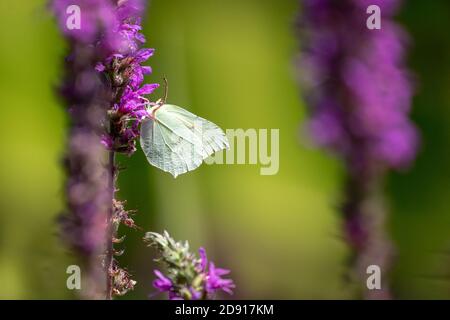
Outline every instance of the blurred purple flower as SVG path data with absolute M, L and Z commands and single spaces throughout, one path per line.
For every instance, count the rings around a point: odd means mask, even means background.
M 120 268 L 113 257 L 115 253 L 112 243 L 117 243 L 116 232 L 119 223 L 135 226 L 121 202 L 115 199 L 115 183 L 118 172 L 114 158 L 114 153 L 124 153 L 130 156 L 135 150 L 136 139 L 139 135 L 139 124 L 147 115 L 146 108 L 151 102 L 144 96 L 150 94 L 158 85 L 143 85 L 144 75 L 151 73 L 151 67 L 141 65 L 153 54 L 154 50 L 140 47 L 146 41 L 141 32 L 141 17 L 144 12 L 144 0 L 50 0 L 50 6 L 69 45 L 69 54 L 66 59 L 64 80 L 61 85 L 60 91 L 65 100 L 71 119 L 65 165 L 67 176 L 67 200 L 68 212 L 61 217 L 62 231 L 64 237 L 83 259 L 93 275 L 88 283 L 99 287 L 87 289 L 89 298 L 97 298 L 106 291 L 106 297 L 110 298 L 112 294 L 121 295 L 132 289 L 135 283 L 125 269 Z M 79 7 L 80 28 L 70 28 L 67 24 L 71 15 L 76 14 Z M 105 157 L 106 149 L 110 151 L 109 163 L 106 167 L 102 162 Z M 100 255 L 104 257 L 104 270 L 99 259 Z M 109 278 L 104 276 L 105 272 L 109 274 Z
M 305 74 L 305 81 L 309 94 L 307 99 L 311 108 L 312 118 L 309 124 L 310 132 L 317 143 L 335 151 L 344 157 L 353 167 L 359 167 L 360 161 L 380 164 L 394 168 L 402 168 L 409 165 L 415 156 L 418 144 L 418 136 L 414 127 L 408 118 L 412 93 L 411 78 L 403 63 L 404 49 L 407 37 L 404 31 L 390 20 L 401 2 L 397 0 L 379 0 L 375 1 L 345 0 L 340 1 L 324 0 L 305 0 L 304 5 L 304 13 L 300 22 L 301 31 L 305 36 L 306 43 L 300 67 Z M 368 30 L 364 20 L 368 17 L 365 11 L 371 3 L 380 6 L 383 18 L 381 30 Z
M 52 0 L 51 5 L 58 19 L 61 30 L 72 43 L 77 43 L 90 47 L 97 61 L 91 61 L 88 66 L 95 62 L 92 71 L 102 74 L 106 85 L 110 87 L 109 118 L 114 121 L 108 133 L 109 138 L 103 138 L 103 143 L 109 150 L 129 155 L 133 154 L 135 150 L 136 139 L 139 135 L 138 127 L 141 121 L 148 116 L 146 109 L 151 102 L 145 96 L 150 94 L 160 85 L 152 84 L 142 86 L 144 79 L 144 75 L 152 73 L 151 67 L 141 65 L 153 55 L 155 49 L 141 48 L 146 39 L 141 32 L 141 18 L 144 8 L 144 2 L 140 0 L 121 0 L 116 2 L 108 0 Z M 69 16 L 66 9 L 74 5 L 78 6 L 80 10 L 81 24 L 79 29 L 69 29 L 66 24 Z M 98 77 L 92 73 L 79 83 L 90 83 Z M 81 54 L 74 51 L 73 54 Z
M 299 27 L 305 45 L 299 67 L 311 116 L 308 126 L 309 132 L 316 143 L 336 153 L 344 159 L 347 171 L 346 198 L 342 206 L 343 226 L 346 240 L 352 250 L 351 269 L 364 278 L 366 263 L 379 265 L 385 273 L 389 270 L 392 256 L 392 248 L 383 228 L 386 213 L 380 202 L 381 183 L 386 169 L 404 169 L 414 160 L 418 147 L 418 132 L 408 117 L 413 91 L 411 77 L 405 66 L 404 55 L 408 38 L 406 33 L 391 20 L 401 4 L 401 0 L 304 0 Z M 366 10 L 369 5 L 378 5 L 381 10 L 381 30 L 369 30 L 366 26 L 367 15 Z M 383 282 L 383 289 L 378 293 L 366 292 L 368 297 L 389 297 L 389 286 Z
M 60 29 L 66 37 L 71 41 L 89 45 L 95 44 L 99 41 L 100 34 L 117 29 L 118 26 L 115 12 L 115 5 L 113 1 L 103 0 L 51 0 L 50 5 L 58 20 Z M 75 12 L 68 10 L 74 6 L 77 6 L 80 10 L 79 14 L 80 22 L 80 28 L 69 28 L 67 24 L 69 16 Z
M 87 261 L 95 258 L 104 251 L 104 246 L 106 218 L 111 203 L 107 170 L 100 160 L 104 155 L 104 149 L 101 144 L 101 136 L 104 131 L 103 124 L 109 104 L 107 100 L 108 91 L 102 84 L 94 69 L 99 54 L 95 47 L 102 29 L 112 25 L 114 18 L 112 2 L 104 0 L 91 1 L 85 0 L 74 1 L 62 0 L 52 0 L 51 5 L 53 11 L 58 19 L 61 30 L 69 42 L 69 54 L 65 62 L 65 74 L 59 90 L 65 100 L 71 120 L 71 124 L 68 140 L 68 146 L 65 158 L 65 167 L 67 176 L 66 191 L 68 214 L 61 215 L 62 232 L 64 237 L 79 254 Z M 68 15 L 66 11 L 68 7 L 75 4 L 81 8 L 81 30 L 69 30 L 66 25 Z

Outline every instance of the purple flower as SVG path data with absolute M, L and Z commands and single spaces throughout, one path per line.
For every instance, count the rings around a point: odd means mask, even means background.
M 159 278 L 155 280 L 154 279 L 153 285 L 154 287 L 162 292 L 166 292 L 171 290 L 173 286 L 171 280 L 166 277 L 159 271 L 158 270 L 154 270 L 155 275 Z
M 391 247 L 383 229 L 386 212 L 379 201 L 381 185 L 386 170 L 406 168 L 414 159 L 418 148 L 418 135 L 415 127 L 408 117 L 413 91 L 411 77 L 405 65 L 404 57 L 407 34 L 391 20 L 401 2 L 400 0 L 304 0 L 302 14 L 299 26 L 305 44 L 299 68 L 307 94 L 307 100 L 311 115 L 308 125 L 309 132 L 316 143 L 336 153 L 344 160 L 347 171 L 347 184 L 345 190 L 345 200 L 341 207 L 345 237 L 352 254 L 350 268 L 359 276 L 364 274 L 367 261 L 379 265 L 385 272 L 389 270 L 392 258 Z M 367 15 L 366 10 L 369 5 L 378 5 L 381 10 L 381 30 L 369 30 L 366 26 Z M 384 297 L 389 296 L 389 285 L 383 284 Z M 368 298 L 375 293 L 366 291 Z
M 107 143 L 102 137 L 103 130 L 102 123 L 105 119 L 109 101 L 101 100 L 106 91 L 94 69 L 99 54 L 93 45 L 97 42 L 101 29 L 112 26 L 114 20 L 113 7 L 110 1 L 102 0 L 93 1 L 83 0 L 76 1 L 62 0 L 52 0 L 51 6 L 59 22 L 62 33 L 69 39 L 70 53 L 65 62 L 65 76 L 60 88 L 60 93 L 64 97 L 71 120 L 71 126 L 68 139 L 69 146 L 65 158 L 65 168 L 67 176 L 66 192 L 68 212 L 61 216 L 62 232 L 64 237 L 76 251 L 88 261 L 102 252 L 104 245 L 104 234 L 105 220 L 110 202 L 109 198 L 108 181 L 101 177 L 107 176 L 106 169 L 99 159 L 103 157 L 104 151 L 101 142 Z M 82 11 L 81 18 L 81 30 L 71 30 L 67 28 L 67 9 L 72 5 L 78 5 Z
M 102 140 L 109 150 L 130 155 L 135 151 L 136 140 L 139 135 L 137 128 L 142 120 L 148 116 L 146 110 L 150 101 L 144 96 L 152 93 L 159 85 L 157 84 L 143 85 L 145 75 L 151 73 L 152 67 L 141 65 L 153 55 L 154 49 L 140 47 L 145 42 L 145 38 L 141 31 L 141 17 L 144 9 L 143 0 L 120 0 L 115 5 L 113 0 L 52 0 L 51 5 L 57 17 L 62 31 L 71 41 L 90 46 L 95 54 L 93 70 L 104 75 L 107 84 L 111 85 L 112 97 L 109 114 L 114 123 L 109 133 L 109 138 Z M 74 5 L 79 7 L 81 20 L 80 29 L 67 27 L 68 14 L 67 9 Z M 135 128 L 129 130 L 130 126 Z
M 198 252 L 200 257 L 198 259 L 195 254 L 189 252 L 189 246 L 186 241 L 185 243 L 177 242 L 171 238 L 167 232 L 162 235 L 152 232 L 147 232 L 144 239 L 151 246 L 155 246 L 161 254 L 161 259 L 156 260 L 164 263 L 168 269 L 168 276 L 163 275 L 160 271 L 154 270 L 155 275 L 159 278 L 153 282 L 153 286 L 161 292 L 168 292 L 170 300 L 180 299 L 187 300 L 212 299 L 217 292 L 221 290 L 229 294 L 233 294 L 233 289 L 236 287 L 232 280 L 223 278 L 226 275 L 231 271 L 220 268 L 216 268 L 214 263 L 208 261 L 205 249 L 201 247 Z
M 114 4 L 112 1 L 104 0 L 51 0 L 51 10 L 55 13 L 59 23 L 60 29 L 68 39 L 85 44 L 93 44 L 97 42 L 99 37 L 99 33 L 106 30 L 107 31 L 115 29 L 117 25 Z M 68 10 L 75 5 L 80 9 L 79 15 L 80 21 L 80 28 L 69 28 L 67 24 L 69 16 L 77 13 L 76 11 Z
M 153 55 L 155 49 L 143 48 L 139 46 L 146 41 L 141 32 L 140 19 L 123 15 L 126 12 L 131 12 L 135 15 L 139 9 L 139 1 L 133 1 L 128 4 L 129 10 L 125 10 L 127 2 L 121 5 L 122 10 L 118 16 L 119 25 L 113 39 L 120 39 L 120 44 L 108 45 L 104 47 L 116 47 L 116 51 L 110 53 L 104 60 L 99 62 L 97 70 L 102 72 L 110 78 L 113 85 L 115 95 L 113 104 L 110 115 L 113 120 L 114 125 L 109 134 L 110 138 L 113 142 L 110 148 L 112 150 L 130 155 L 136 150 L 135 146 L 136 140 L 139 136 L 138 127 L 142 120 L 149 116 L 147 111 L 150 101 L 145 96 L 150 94 L 160 85 L 156 84 L 147 84 L 143 85 L 144 79 L 144 75 L 151 73 L 151 67 L 141 65 Z M 110 41 L 108 38 L 104 41 Z
M 236 287 L 231 279 L 223 279 L 221 276 L 231 273 L 228 269 L 216 268 L 213 262 L 209 262 L 209 268 L 208 272 L 206 276 L 206 291 L 211 294 L 217 292 L 218 290 L 222 290 L 229 294 L 233 294 L 232 289 Z
M 67 178 L 67 202 L 68 212 L 61 216 L 62 234 L 86 264 L 88 282 L 91 287 L 85 290 L 91 296 L 92 292 L 106 292 L 106 298 L 110 298 L 112 294 L 121 295 L 133 289 L 135 282 L 129 278 L 128 272 L 118 266 L 113 256 L 114 252 L 115 235 L 106 232 L 117 229 L 118 222 L 130 226 L 135 226 L 133 221 L 115 198 L 117 171 L 113 153 L 122 153 L 130 155 L 136 150 L 135 144 L 139 134 L 139 123 L 148 116 L 146 108 L 150 102 L 146 95 L 150 94 L 158 85 L 143 85 L 144 75 L 151 73 L 151 67 L 141 65 L 153 54 L 154 50 L 140 47 L 146 41 L 143 35 L 140 18 L 143 14 L 144 7 L 142 0 L 51 0 L 50 5 L 57 19 L 62 33 L 68 41 L 70 51 L 66 60 L 64 80 L 61 85 L 60 91 L 65 100 L 71 119 L 65 163 Z M 79 26 L 70 24 L 71 17 L 76 19 L 78 13 L 80 20 Z M 111 150 L 107 168 L 103 162 L 107 150 Z M 104 256 L 104 269 L 98 261 L 98 256 Z M 105 282 L 105 271 L 112 280 Z M 105 241 L 107 235 L 111 242 Z
M 228 269 L 216 268 L 213 262 L 209 262 L 209 267 L 207 270 L 208 263 L 206 251 L 202 246 L 199 250 L 200 259 L 199 266 L 199 270 L 205 274 L 206 281 L 205 284 L 205 289 L 208 294 L 212 294 L 218 292 L 216 291 L 223 290 L 229 294 L 233 294 L 232 289 L 236 287 L 231 279 L 224 279 L 220 277 L 224 275 L 231 273 Z
M 306 37 L 306 44 L 300 67 L 305 76 L 305 83 L 309 93 L 307 99 L 311 108 L 312 118 L 309 125 L 313 137 L 318 144 L 327 147 L 340 154 L 349 162 L 357 167 L 362 161 L 371 165 L 381 164 L 393 168 L 404 168 L 414 159 L 418 144 L 418 137 L 414 126 L 408 118 L 412 93 L 411 78 L 403 63 L 404 49 L 407 38 L 404 31 L 390 20 L 399 5 L 399 0 L 379 0 L 375 1 L 345 0 L 340 1 L 322 0 L 305 0 L 304 11 L 300 25 Z M 365 27 L 366 9 L 370 3 L 380 6 L 383 18 L 381 30 L 370 30 Z
M 103 65 L 104 64 L 100 62 L 96 64 L 95 69 L 97 72 L 103 72 L 105 70 L 105 66 Z
M 199 266 L 200 272 L 205 272 L 206 270 L 207 265 L 208 261 L 207 259 L 206 250 L 202 247 L 199 248 L 200 262 Z

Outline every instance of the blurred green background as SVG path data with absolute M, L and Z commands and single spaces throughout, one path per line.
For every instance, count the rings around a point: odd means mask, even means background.
M 293 66 L 299 48 L 293 26 L 298 10 L 298 1 L 220 0 L 153 0 L 148 9 L 145 26 L 149 46 L 156 48 L 156 55 L 149 61 L 155 71 L 148 81 L 157 82 L 165 75 L 170 81 L 170 100 L 226 128 L 280 128 L 280 170 L 276 176 L 260 176 L 258 165 L 204 165 L 198 170 L 176 179 L 149 166 L 140 151 L 131 158 L 121 158 L 120 162 L 128 168 L 120 176 L 120 197 L 128 200 L 128 207 L 140 210 L 135 220 L 145 230 L 169 230 L 176 239 L 189 239 L 193 250 L 203 244 L 216 264 L 230 269 L 237 286 L 235 298 L 345 298 L 351 298 L 351 288 L 341 280 L 347 248 L 339 239 L 339 219 L 336 208 L 342 195 L 343 170 L 338 160 L 320 150 L 311 148 L 301 135 L 300 126 L 306 116 Z M 60 78 L 65 47 L 52 18 L 46 11 L 44 0 L 27 1 L 1 1 L 0 6 L 0 93 L 2 114 L 0 118 L 1 155 L 0 160 L 0 298 L 72 298 L 74 294 L 66 289 L 66 267 L 74 261 L 57 237 L 55 218 L 63 208 L 63 174 L 59 162 L 64 151 L 66 115 L 53 90 Z M 428 1 L 407 1 L 398 18 L 411 33 L 410 65 L 418 77 L 418 92 L 414 100 L 413 117 L 421 131 L 423 140 L 422 149 L 414 167 L 408 172 L 390 175 L 386 189 L 391 208 L 390 233 L 397 245 L 398 259 L 393 275 L 394 290 L 398 298 L 450 298 L 450 154 L 449 150 L 450 128 L 450 2 L 445 0 Z M 138 279 L 138 287 L 125 298 L 145 299 L 151 292 L 153 251 L 140 242 L 143 233 L 121 229 L 127 235 L 126 252 L 121 260 Z

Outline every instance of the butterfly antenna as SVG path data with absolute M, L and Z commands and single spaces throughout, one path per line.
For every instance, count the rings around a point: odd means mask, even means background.
M 168 95 L 168 81 L 166 77 L 163 78 L 164 84 L 164 97 L 163 102 L 165 105 Z

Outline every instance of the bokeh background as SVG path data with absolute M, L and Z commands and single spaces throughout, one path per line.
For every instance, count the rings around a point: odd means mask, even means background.
M 145 230 L 161 231 L 167 228 L 176 239 L 188 239 L 194 251 L 202 244 L 218 265 L 232 269 L 232 276 L 237 284 L 235 298 L 285 298 L 289 299 L 352 298 L 352 289 L 342 279 L 347 249 L 340 239 L 337 206 L 342 196 L 343 170 L 339 160 L 311 146 L 301 133 L 301 125 L 307 116 L 293 66 L 299 44 L 293 27 L 299 8 L 297 0 L 260 0 L 153 0 L 147 11 L 145 30 L 149 45 L 158 50 L 150 62 L 154 70 L 148 81 L 157 82 L 165 75 L 170 81 L 170 100 L 226 128 L 280 128 L 280 170 L 276 176 L 260 176 L 258 165 L 204 165 L 198 170 L 176 179 L 149 166 L 140 151 L 132 158 L 121 158 L 119 162 L 128 168 L 120 176 L 120 197 L 128 200 L 128 207 L 140 210 L 135 220 Z M 63 194 L 64 178 L 60 164 L 65 145 L 67 117 L 54 91 L 60 77 L 65 47 L 52 18 L 46 11 L 44 0 L 0 1 L 0 109 L 0 298 L 25 299 L 47 298 L 56 299 L 73 298 L 73 293 L 66 289 L 66 267 L 75 261 L 58 239 L 55 218 L 64 207 Z M 450 298 L 450 154 L 449 150 L 450 130 L 450 2 L 446 0 L 408 0 L 397 18 L 410 33 L 412 42 L 408 64 L 418 76 L 418 90 L 411 115 L 422 133 L 422 149 L 414 166 L 409 172 L 391 174 L 385 186 L 390 207 L 389 231 L 397 246 L 398 259 L 392 278 L 395 294 L 400 298 Z M 125 298 L 145 299 L 151 292 L 153 251 L 141 242 L 142 232 L 122 229 L 127 235 L 126 252 L 121 260 L 138 279 L 138 287 Z

